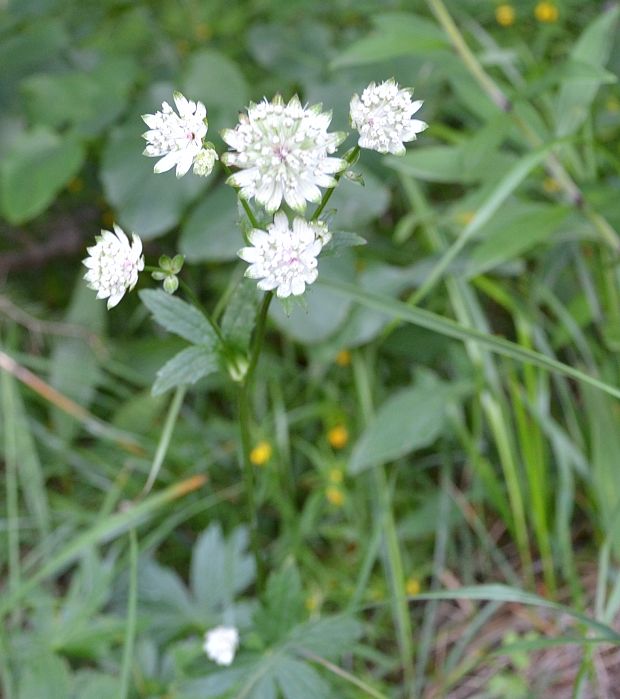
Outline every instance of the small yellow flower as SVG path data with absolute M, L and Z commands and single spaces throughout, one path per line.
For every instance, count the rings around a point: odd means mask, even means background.
M 457 222 L 461 225 L 465 226 L 469 224 L 473 219 L 476 213 L 472 211 L 463 211 L 456 214 L 455 218 Z
M 307 597 L 305 601 L 305 606 L 308 612 L 312 613 L 318 610 L 321 604 L 322 600 L 322 596 L 319 591 L 315 591 L 310 593 Z
M 414 596 L 420 593 L 421 587 L 419 580 L 412 576 L 406 581 L 405 587 L 406 593 L 411 596 Z
M 80 177 L 76 177 L 71 179 L 67 185 L 67 189 L 71 194 L 77 193 L 83 190 L 84 186 L 84 182 Z
M 557 21 L 559 16 L 559 12 L 557 6 L 551 2 L 543 0 L 536 5 L 534 13 L 537 20 L 542 23 L 553 23 Z
M 339 488 L 335 486 L 329 486 L 325 492 L 325 496 L 329 503 L 335 507 L 341 507 L 344 503 L 345 496 L 343 491 Z
M 343 473 L 341 469 L 337 468 L 331 468 L 328 474 L 328 479 L 331 483 L 338 484 L 342 483 L 343 479 Z
M 342 449 L 348 443 L 349 435 L 348 431 L 344 425 L 340 424 L 330 429 L 327 434 L 327 437 L 330 444 L 334 449 Z
M 194 31 L 195 38 L 199 40 L 205 40 L 210 38 L 213 33 L 210 25 L 204 22 L 196 24 Z
M 551 177 L 545 177 L 543 184 L 543 188 L 546 193 L 551 194 L 559 192 L 561 188 L 559 182 L 555 178 Z
M 338 352 L 335 360 L 336 364 L 342 367 L 348 366 L 351 362 L 351 354 L 347 349 L 343 349 Z
M 513 25 L 515 20 L 516 14 L 514 8 L 509 4 L 502 4 L 497 7 L 495 13 L 496 20 L 499 25 L 506 27 Z
M 251 463 L 257 466 L 264 466 L 268 462 L 272 455 L 272 448 L 269 442 L 265 441 L 261 441 L 250 451 L 250 459 Z

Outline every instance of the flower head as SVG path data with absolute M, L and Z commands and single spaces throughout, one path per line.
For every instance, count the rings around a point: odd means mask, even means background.
M 114 224 L 114 232 L 102 229 L 101 236 L 96 237 L 96 245 L 87 248 L 89 256 L 82 261 L 88 269 L 84 277 L 90 288 L 97 291 L 97 298 L 108 298 L 107 306 L 109 310 L 118 304 L 127 290 L 131 290 L 137 283 L 139 272 L 144 269 L 144 258 L 142 254 L 142 242 L 134 232 L 131 243 L 123 231 L 118 225 Z
M 327 133 L 332 114 L 321 112 L 321 106 L 303 107 L 296 95 L 285 105 L 279 96 L 271 102 L 265 101 L 250 105 L 246 114 L 242 114 L 237 128 L 225 130 L 221 135 L 232 150 L 222 156 L 222 160 L 227 164 L 241 169 L 229 178 L 229 184 L 240 188 L 242 196 L 249 199 L 253 197 L 271 213 L 279 210 L 283 198 L 292 209 L 303 210 L 307 201 L 316 202 L 322 197 L 319 187 L 332 187 L 336 182 L 333 175 L 344 168 L 346 162 L 339 158 L 329 157 L 344 139 L 345 133 Z
M 229 666 L 233 660 L 239 644 L 239 634 L 237 628 L 229 626 L 218 626 L 205 633 L 205 638 L 203 648 L 209 658 L 219 665 Z
M 215 163 L 218 159 L 218 155 L 214 148 L 210 147 L 208 148 L 204 148 L 198 152 L 194 159 L 193 172 L 197 175 L 206 177 L 211 174 Z
M 143 154 L 150 157 L 161 157 L 154 167 L 154 173 L 161 173 L 169 170 L 176 166 L 176 176 L 179 177 L 187 173 L 195 159 L 202 149 L 202 142 L 207 132 L 206 107 L 200 102 L 195 102 L 187 99 L 179 92 L 174 92 L 174 100 L 178 115 L 167 102 L 163 102 L 162 109 L 155 114 L 142 115 L 142 118 L 150 129 L 142 135 L 148 142 Z
M 405 154 L 404 142 L 415 140 L 416 135 L 427 128 L 427 124 L 420 120 L 411 118 L 423 104 L 422 100 L 415 101 L 411 100 L 412 89 L 400 89 L 395 80 L 391 79 L 377 85 L 373 82 L 365 88 L 360 98 L 356 93 L 350 102 L 350 115 L 352 126 L 360 133 L 359 146 L 382 153 Z
M 535 6 L 534 13 L 537 20 L 542 23 L 553 23 L 557 21 L 559 16 L 559 11 L 557 7 L 554 3 L 546 1 L 541 1 Z
M 506 27 L 513 25 L 515 21 L 516 15 L 515 10 L 513 6 L 509 4 L 501 4 L 496 8 L 495 13 L 496 20 L 499 25 Z
M 323 246 L 331 237 L 324 223 L 308 222 L 299 217 L 295 218 L 291 230 L 286 214 L 279 212 L 274 218 L 273 223 L 267 226 L 267 231 L 254 229 L 249 233 L 249 241 L 253 245 L 240 249 L 237 255 L 250 264 L 245 274 L 248 278 L 259 279 L 258 288 L 262 290 L 275 290 L 278 297 L 285 298 L 291 295 L 301 295 L 305 289 L 305 285 L 313 283 L 318 276 L 317 265 L 317 258 Z

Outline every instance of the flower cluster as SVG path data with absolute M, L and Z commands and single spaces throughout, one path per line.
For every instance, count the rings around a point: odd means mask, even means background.
M 225 626 L 221 625 L 212 629 L 206 633 L 203 648 L 208 657 L 218 665 L 229 666 L 232 662 L 239 644 L 239 634 L 237 628 L 230 626 Z
M 321 189 L 333 188 L 353 160 L 353 156 L 342 158 L 333 155 L 347 134 L 328 131 L 332 113 L 322 111 L 321 105 L 304 106 L 296 95 L 287 104 L 278 96 L 272 100 L 250 105 L 235 128 L 223 130 L 222 137 L 230 149 L 220 157 L 225 165 L 238 169 L 227 180 L 245 200 L 255 199 L 274 220 L 260 229 L 250 214 L 255 226 L 248 236 L 249 244 L 237 253 L 249 265 L 245 275 L 258 281 L 259 289 L 273 291 L 281 298 L 301 295 L 317 278 L 317 256 L 332 236 L 323 222 L 295 217 L 291 224 L 282 209 L 283 204 L 300 213 L 308 203 L 321 201 Z M 147 142 L 144 155 L 160 158 L 153 170 L 160 173 L 176 168 L 177 178 L 193 169 L 194 175 L 209 176 L 219 157 L 212 144 L 204 141 L 208 128 L 206 106 L 174 92 L 175 111 L 166 101 L 158 112 L 142 116 L 149 129 L 143 136 Z M 412 101 L 412 89 L 402 89 L 391 79 L 378 84 L 372 83 L 350 100 L 350 123 L 359 132 L 358 146 L 383 153 L 404 154 L 406 142 L 414 140 L 428 125 L 414 117 L 423 101 Z M 83 263 L 89 268 L 85 278 L 100 298 L 108 298 L 108 308 L 116 305 L 127 290 L 133 288 L 144 265 L 141 242 L 134 233 L 131 245 L 121 229 L 115 226 L 115 234 L 105 230 Z M 179 284 L 175 271 L 162 267 L 152 275 L 163 282 L 165 290 L 173 294 Z M 317 211 L 322 211 L 330 193 L 328 189 Z
M 136 234 L 132 234 L 132 243 L 118 225 L 114 224 L 114 232 L 106 230 L 101 230 L 101 236 L 97 236 L 95 245 L 86 249 L 90 255 L 82 261 L 88 269 L 84 277 L 89 288 L 97 291 L 97 298 L 101 299 L 108 298 L 107 305 L 108 309 L 117 305 L 127 291 L 132 289 L 137 283 L 139 272 L 144 269 L 144 258 L 142 254 L 142 242 Z
M 176 166 L 176 177 L 186 174 L 198 157 L 199 169 L 205 168 L 200 164 L 206 156 L 200 155 L 203 150 L 203 140 L 206 135 L 208 127 L 206 116 L 207 112 L 204 104 L 186 99 L 180 92 L 174 92 L 174 100 L 178 115 L 166 101 L 162 105 L 162 110 L 152 114 L 143 115 L 142 118 L 149 128 L 143 135 L 148 144 L 143 152 L 145 156 L 161 158 L 154 167 L 154 173 L 161 173 L 169 170 Z
M 420 100 L 411 101 L 412 89 L 400 89 L 395 80 L 388 80 L 377 85 L 372 83 L 364 89 L 360 98 L 356 93 L 352 98 L 350 106 L 350 116 L 352 125 L 360 134 L 359 143 L 360 147 L 377 151 L 381 153 L 405 154 L 404 142 L 415 140 L 417 134 L 428 128 L 426 123 L 412 117 L 424 103 Z
M 242 248 L 237 255 L 250 264 L 245 274 L 248 278 L 258 279 L 258 287 L 262 290 L 275 290 L 278 297 L 285 298 L 291 295 L 302 295 L 306 285 L 314 282 L 317 277 L 317 257 L 323 247 L 332 237 L 324 223 L 308 222 L 299 217 L 294 218 L 291 228 L 286 213 L 280 212 L 275 215 L 273 223 L 267 226 L 267 230 L 253 229 L 248 236 L 251 246 Z
M 327 132 L 331 119 L 331 114 L 322 112 L 320 105 L 304 108 L 296 95 L 286 105 L 278 96 L 271 102 L 265 101 L 250 105 L 246 114 L 242 114 L 237 128 L 225 130 L 221 136 L 232 150 L 221 157 L 226 164 L 241 168 L 229 178 L 229 183 L 241 190 L 241 195 L 247 199 L 254 198 L 269 212 L 273 213 L 279 209 L 283 200 L 293 209 L 303 211 L 307 201 L 316 202 L 322 197 L 319 187 L 335 187 L 334 174 L 342 170 L 346 164 L 343 159 L 330 157 L 347 134 Z

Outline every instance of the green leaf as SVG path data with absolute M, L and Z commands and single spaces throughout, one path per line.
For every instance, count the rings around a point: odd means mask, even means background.
M 304 613 L 304 601 L 300 575 L 294 563 L 289 560 L 279 571 L 271 574 L 268 580 L 262 607 L 256 612 L 255 619 L 256 629 L 267 643 L 274 643 L 284 638 L 289 631 L 299 623 Z
M 328 244 L 324 246 L 321 252 L 321 256 L 328 256 L 338 254 L 339 251 L 350 247 L 362 246 L 367 244 L 367 240 L 355 233 L 344 231 L 334 231 L 331 239 Z
M 84 407 L 89 407 L 96 394 L 96 388 L 101 376 L 98 359 L 92 347 L 85 338 L 66 336 L 55 340 L 51 357 L 50 382 L 52 386 Z M 104 330 L 106 322 L 106 306 L 86 285 L 80 272 L 76 281 L 69 308 L 65 316 L 65 322 L 100 335 Z M 50 412 L 52 423 L 56 432 L 66 441 L 71 441 L 79 431 L 80 425 L 74 418 L 52 405 Z M 79 373 L 75 368 L 80 367 Z
M 76 676 L 72 695 L 72 699 L 118 699 L 119 695 L 119 683 L 117 678 L 88 670 L 79 672 Z
M 20 135 L 0 163 L 0 207 L 4 216 L 11 224 L 21 224 L 37 216 L 46 209 L 66 183 L 74 177 L 81 167 L 85 156 L 83 146 L 71 136 L 63 137 L 43 127 L 38 127 Z
M 221 323 L 222 333 L 227 343 L 242 351 L 248 348 L 252 332 L 255 324 L 257 312 L 257 292 L 256 283 L 244 277 L 234 289 L 224 312 Z
M 570 212 L 569 207 L 545 205 L 518 201 L 514 207 L 505 207 L 499 211 L 490 223 L 479 229 L 478 236 L 482 240 L 472 250 L 466 270 L 467 277 L 481 274 L 494 267 L 528 252 L 535 246 L 548 240 L 564 221 Z
M 212 347 L 202 346 L 192 346 L 180 352 L 167 362 L 158 372 L 152 391 L 155 397 L 177 386 L 194 384 L 200 379 L 218 370 L 220 365 L 219 356 Z
M 235 597 L 253 582 L 255 575 L 255 565 L 253 557 L 247 553 L 248 541 L 248 533 L 246 528 L 238 527 L 226 539 L 223 535 L 219 523 L 215 523 L 200 535 L 193 548 L 190 573 L 190 583 L 193 594 L 201 608 L 214 612 L 221 612 L 232 606 Z
M 211 325 L 202 313 L 192 305 L 176 297 L 173 297 L 161 290 L 154 290 L 149 289 L 140 291 L 139 295 L 142 301 L 148 308 L 156 322 L 167 330 L 176 334 L 194 344 L 212 347 L 217 344 L 218 339 Z
M 402 390 L 390 397 L 379 409 L 355 445 L 349 465 L 349 473 L 357 474 L 369 468 L 401 457 L 411 452 L 428 446 L 434 442 L 441 433 L 444 427 L 446 407 L 454 393 L 451 387 L 442 384 L 430 374 L 415 386 Z
M 314 669 L 308 663 L 288 657 L 282 657 L 275 666 L 274 671 L 276 679 L 285 699 L 328 699 L 331 694 L 330 687 Z
M 351 651 L 357 640 L 361 637 L 364 627 L 350 616 L 340 615 L 326 618 L 300 625 L 294 629 L 287 642 L 287 647 L 317 654 L 324 658 L 337 658 Z
M 575 69 L 563 81 L 558 98 L 556 110 L 556 133 L 560 138 L 575 132 L 587 117 L 591 105 L 601 84 L 607 81 L 603 75 L 584 76 L 582 69 Z M 595 69 L 603 67 L 609 58 L 616 35 L 616 27 L 620 13 L 620 7 L 615 5 L 600 14 L 583 32 L 572 49 L 569 60 L 577 65 L 586 64 Z
M 462 341 L 472 340 L 498 354 L 566 376 L 595 387 L 615 397 L 620 399 L 620 388 L 593 377 L 575 368 L 535 351 L 504 339 L 463 325 L 455 321 L 393 299 L 361 290 L 352 284 L 332 279 L 319 279 L 319 285 L 369 307 L 379 310 L 393 317 Z
M 49 651 L 45 652 L 35 653 L 29 658 L 29 662 L 22 667 L 23 671 L 19 684 L 18 699 L 67 699 L 70 695 L 70 678 L 68 666 L 65 660 Z
M 365 184 L 363 188 L 348 180 L 341 180 L 332 197 L 329 204 L 329 209 L 335 209 L 335 214 L 328 227 L 334 231 L 343 230 L 355 231 L 375 220 L 386 212 L 390 203 L 390 193 L 388 188 L 378 177 L 367 170 L 362 169 Z
M 244 244 L 243 239 L 239 231 L 237 208 L 237 195 L 232 188 L 222 184 L 206 195 L 191 213 L 182 228 L 179 243 L 179 248 L 189 262 L 214 261 L 226 261 L 236 259 L 236 253 Z
M 405 55 L 430 54 L 436 51 L 448 48 L 449 44 L 445 35 L 435 23 L 421 16 L 412 13 L 398 12 L 393 12 L 374 16 L 375 31 L 369 36 L 356 41 L 333 60 L 330 67 L 334 69 L 373 63 Z

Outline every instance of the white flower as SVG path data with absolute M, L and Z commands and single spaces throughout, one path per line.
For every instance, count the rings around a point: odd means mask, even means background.
M 154 167 L 154 173 L 161 173 L 169 170 L 176 166 L 176 176 L 181 177 L 189 170 L 195 158 L 202 149 L 202 141 L 207 132 L 206 107 L 200 102 L 196 102 L 186 99 L 180 92 L 174 92 L 174 101 L 178 111 L 178 115 L 167 102 L 163 102 L 162 109 L 155 114 L 142 115 L 142 118 L 150 129 L 142 135 L 148 142 L 143 154 L 150 157 L 161 157 Z
M 96 236 L 96 245 L 87 248 L 89 255 L 82 263 L 89 269 L 84 276 L 89 288 L 97 291 L 97 299 L 108 298 L 107 306 L 109 310 L 118 304 L 127 290 L 131 290 L 137 282 L 139 273 L 144 269 L 144 258 L 142 254 L 142 242 L 134 232 L 131 243 L 124 232 L 118 225 L 114 224 L 114 233 L 106 230 L 101 230 L 101 236 Z
M 336 182 L 333 175 L 345 167 L 345 161 L 339 158 L 330 157 L 347 134 L 326 132 L 331 120 L 331 113 L 321 113 L 321 105 L 303 107 L 296 95 L 286 105 L 278 95 L 272 102 L 264 101 L 258 104 L 250 104 L 247 114 L 241 114 L 239 123 L 235 129 L 227 129 L 222 134 L 223 140 L 234 150 L 223 155 L 222 159 L 226 164 L 238 167 L 240 171 L 229 178 L 228 183 L 240 188 L 242 196 L 248 199 L 253 197 L 270 212 L 278 211 L 283 199 L 294 210 L 304 210 L 307 201 L 316 202 L 322 197 L 319 187 L 332 187 Z
M 205 177 L 211 174 L 215 163 L 219 159 L 217 153 L 214 148 L 211 147 L 203 149 L 199 151 L 194 160 L 193 170 L 194 174 Z
M 428 125 L 423 121 L 411 118 L 423 104 L 421 100 L 411 101 L 412 89 L 400 89 L 395 80 L 391 79 L 377 85 L 373 82 L 365 88 L 360 98 L 356 93 L 350 102 L 350 116 L 352 125 L 360 134 L 359 143 L 360 147 L 377 151 L 381 153 L 391 153 L 400 155 L 405 153 L 404 142 L 415 140 L 417 134 L 425 130 Z
M 235 627 L 227 626 L 218 626 L 205 633 L 203 648 L 209 658 L 219 665 L 229 666 L 233 660 L 239 644 L 239 635 L 238 631 Z
M 250 264 L 244 275 L 250 278 L 259 279 L 258 288 L 262 290 L 275 290 L 279 298 L 303 294 L 306 285 L 314 282 L 318 275 L 316 259 L 322 248 L 331 237 L 324 223 L 308 222 L 298 217 L 294 219 L 291 231 L 286 213 L 281 212 L 275 215 L 273 223 L 267 226 L 267 231 L 253 229 L 248 236 L 252 246 L 242 248 L 238 253 L 239 257 Z

